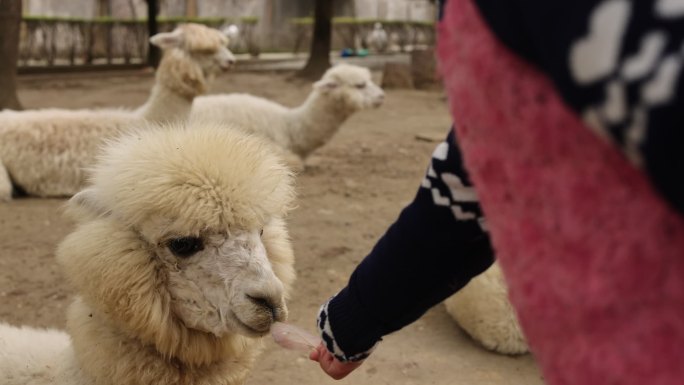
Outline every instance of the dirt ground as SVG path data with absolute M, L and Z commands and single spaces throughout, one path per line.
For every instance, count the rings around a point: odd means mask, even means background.
M 343 286 L 349 274 L 415 193 L 435 143 L 415 139 L 417 133 L 438 136 L 446 135 L 450 123 L 442 92 L 389 90 L 383 108 L 358 114 L 349 119 L 331 142 L 316 152 L 308 161 L 307 170 L 298 177 L 298 207 L 288 219 L 297 259 L 298 280 L 290 306 L 290 321 L 313 331 L 318 306 Z M 508 357 L 487 352 L 466 336 L 439 305 L 414 324 L 387 337 L 368 361 L 340 384 L 492 384 L 542 384 L 542 379 L 531 356 Z M 63 328 L 65 307 L 72 296 L 53 257 L 56 245 L 71 229 L 72 224 L 61 216 L 60 208 L 64 201 L 23 198 L 0 206 L 0 321 L 43 327 Z M 145 100 L 154 78 L 148 70 L 123 73 L 36 76 L 20 78 L 20 97 L 26 108 L 55 107 L 138 106 Z M 266 349 L 247 384 L 304 385 L 334 383 L 300 354 L 282 350 L 268 340 Z M 246 92 L 270 98 L 286 105 L 295 105 L 303 100 L 310 89 L 309 84 L 289 81 L 287 74 L 232 72 L 218 79 L 211 92 Z

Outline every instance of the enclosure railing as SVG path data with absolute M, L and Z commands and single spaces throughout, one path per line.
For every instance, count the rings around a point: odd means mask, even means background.
M 146 62 L 148 47 L 147 21 L 143 19 L 136 20 L 107 18 L 86 19 L 59 17 L 46 17 L 24 16 L 21 23 L 20 46 L 18 62 L 19 70 L 61 67 L 142 65 Z M 246 17 L 237 19 L 221 18 L 160 18 L 158 20 L 158 28 L 160 32 L 173 30 L 178 23 L 190 22 L 199 23 L 218 28 L 231 24 L 239 25 L 240 38 L 231 44 L 231 51 L 256 53 L 259 49 L 255 33 L 255 28 L 258 22 L 258 18 Z
M 333 32 L 333 48 L 352 48 L 367 47 L 367 40 L 376 23 L 380 24 L 388 35 L 389 44 L 397 46 L 400 51 L 406 51 L 420 45 L 433 46 L 435 41 L 434 23 L 427 21 L 380 20 L 372 19 L 361 19 L 345 17 L 337 17 L 332 20 Z M 308 49 L 307 43 L 311 38 L 313 22 L 313 18 L 308 17 L 304 18 L 294 18 L 290 20 L 294 30 L 293 52 L 297 53 L 301 49 Z
M 143 19 L 124 19 L 106 18 L 84 19 L 77 18 L 24 16 L 21 24 L 20 45 L 18 64 L 19 72 L 48 71 L 58 68 L 73 68 L 77 70 L 85 67 L 100 68 L 146 65 L 148 42 L 147 21 Z M 380 23 L 386 31 L 392 45 L 403 51 L 422 45 L 433 46 L 435 38 L 433 22 L 344 18 L 333 18 L 333 49 L 367 47 L 367 39 L 376 23 Z M 261 49 L 257 31 L 258 18 L 254 17 L 244 17 L 236 19 L 218 17 L 214 18 L 169 18 L 159 17 L 158 22 L 159 31 L 169 31 L 182 22 L 193 22 L 219 28 L 232 24 L 239 25 L 240 37 L 229 46 L 236 53 L 247 53 L 257 56 Z M 295 54 L 309 49 L 308 43 L 311 37 L 313 22 L 312 18 L 291 18 L 292 32 L 288 40 Z

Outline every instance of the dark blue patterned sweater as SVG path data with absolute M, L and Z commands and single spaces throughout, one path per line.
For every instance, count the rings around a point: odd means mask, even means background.
M 483 272 L 493 261 L 493 255 L 475 192 L 462 165 L 461 157 L 452 133 L 434 151 L 428 171 L 414 200 L 401 213 L 398 219 L 378 242 L 368 257 L 363 260 L 352 275 L 347 286 L 321 308 L 318 323 L 328 349 L 341 361 L 364 359 L 380 338 L 414 321 L 430 308 L 467 284 L 471 278 Z

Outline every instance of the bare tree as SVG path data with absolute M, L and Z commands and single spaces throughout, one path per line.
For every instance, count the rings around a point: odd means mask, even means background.
M 19 49 L 20 26 L 22 11 L 22 1 L 18 0 L 0 0 L 0 110 L 5 108 L 16 109 L 23 109 L 16 94 L 17 80 L 16 74 Z
M 197 0 L 186 0 L 185 15 L 187 17 L 197 17 L 198 11 L 198 7 Z
M 308 60 L 304 68 L 297 73 L 299 77 L 311 79 L 318 79 L 331 66 L 330 59 L 330 54 L 332 42 L 332 21 L 334 0 L 316 0 L 315 3 L 313 32 L 311 43 L 311 47 Z

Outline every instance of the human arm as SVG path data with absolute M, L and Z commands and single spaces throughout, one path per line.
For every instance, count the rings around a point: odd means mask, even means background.
M 382 337 L 413 322 L 429 309 L 467 284 L 469 280 L 489 267 L 493 261 L 492 251 L 477 197 L 463 166 L 458 148 L 452 132 L 445 142 L 440 144 L 434 152 L 428 171 L 415 198 L 405 209 L 351 276 L 347 286 L 321 308 L 318 323 L 326 349 L 334 355 L 337 361 L 330 364 L 337 368 L 341 362 L 363 360 Z M 330 362 L 328 356 L 320 352 L 316 357 L 322 365 Z

